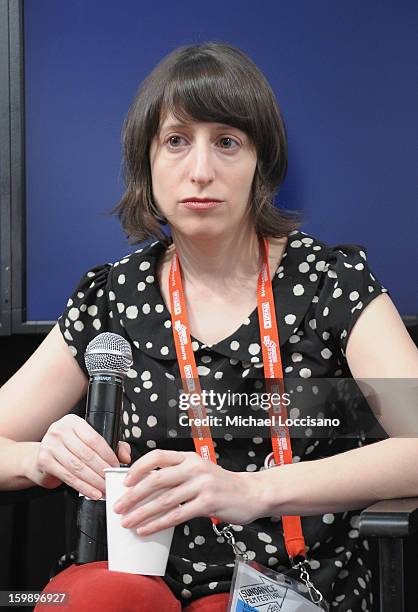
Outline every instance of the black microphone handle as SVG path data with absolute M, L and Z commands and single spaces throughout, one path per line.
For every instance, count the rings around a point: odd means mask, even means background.
M 86 406 L 86 420 L 106 441 L 116 453 L 118 442 L 121 438 L 120 428 L 123 397 L 123 380 L 120 375 L 107 373 L 96 373 L 91 376 L 89 384 Z M 79 500 L 77 517 L 78 537 L 76 556 L 76 564 L 82 564 L 97 561 L 107 560 L 106 504 L 105 500 L 92 500 L 80 495 Z

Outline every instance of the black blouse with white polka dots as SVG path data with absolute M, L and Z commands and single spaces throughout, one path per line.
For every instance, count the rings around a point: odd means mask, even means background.
M 133 364 L 126 377 L 123 410 L 123 437 L 131 445 L 134 459 L 154 448 L 194 450 L 193 440 L 180 434 L 175 421 L 179 374 L 171 327 L 171 317 L 161 295 L 156 272 L 157 262 L 165 250 L 162 242 L 154 242 L 116 262 L 95 266 L 82 277 L 59 320 L 60 329 L 73 355 L 85 373 L 84 353 L 89 340 L 102 331 L 111 331 L 122 335 L 132 344 Z M 321 392 L 315 379 L 341 379 L 342 383 L 351 376 L 345 356 L 347 341 L 351 330 L 362 311 L 375 297 L 387 291 L 372 274 L 366 262 L 366 250 L 361 246 L 344 244 L 331 247 L 302 231 L 296 230 L 290 234 L 280 267 L 271 271 L 285 383 L 292 397 L 289 417 L 298 416 L 305 406 L 320 406 L 317 417 L 335 416 L 337 401 L 320 400 Z M 368 541 L 358 538 L 358 510 L 339 513 L 302 517 L 302 526 L 312 570 L 311 576 L 333 608 L 343 611 L 372 610 L 371 575 Z M 209 594 L 229 591 L 234 563 L 233 553 L 228 545 L 214 534 L 210 520 L 203 516 L 176 527 L 165 580 L 176 596 L 185 604 Z M 236 331 L 224 340 L 209 346 L 192 337 L 193 348 L 202 386 L 208 388 L 221 381 L 230 389 L 261 388 L 263 373 L 257 308 Z M 279 571 L 289 567 L 280 517 L 263 517 L 248 525 L 233 525 L 237 540 L 251 559 Z M 263 469 L 266 456 L 271 452 L 271 441 L 267 435 L 252 434 L 246 438 L 227 433 L 215 439 L 218 462 L 223 468 L 235 471 L 255 471 Z M 293 462 L 307 461 L 333 455 L 366 443 L 363 437 L 342 437 L 329 432 L 317 436 L 310 427 L 297 437 L 292 438 Z

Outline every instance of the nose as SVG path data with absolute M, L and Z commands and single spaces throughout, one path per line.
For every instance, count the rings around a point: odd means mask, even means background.
M 193 183 L 202 184 L 207 184 L 213 181 L 214 177 L 214 161 L 212 158 L 211 144 L 205 141 L 196 141 L 192 149 L 190 157 L 190 178 Z

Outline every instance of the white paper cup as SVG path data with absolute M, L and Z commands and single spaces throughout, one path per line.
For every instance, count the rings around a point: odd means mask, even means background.
M 129 468 L 105 468 L 106 494 L 107 542 L 108 546 L 108 570 L 147 575 L 164 576 L 174 531 L 174 526 L 146 536 L 141 536 L 136 532 L 136 528 L 126 528 L 121 525 L 123 515 L 114 512 L 113 507 L 116 502 L 129 488 L 122 485 Z M 141 501 L 136 507 L 142 505 Z

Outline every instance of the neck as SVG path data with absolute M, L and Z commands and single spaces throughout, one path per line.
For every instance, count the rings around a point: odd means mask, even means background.
M 183 282 L 190 287 L 213 286 L 219 287 L 225 283 L 232 284 L 241 283 L 252 279 L 259 274 L 261 267 L 261 256 L 258 237 L 253 226 L 248 226 L 245 232 L 240 228 L 233 232 L 229 230 L 228 235 L 221 235 L 207 239 L 184 237 L 172 229 L 173 240 L 176 252 L 181 264 Z

